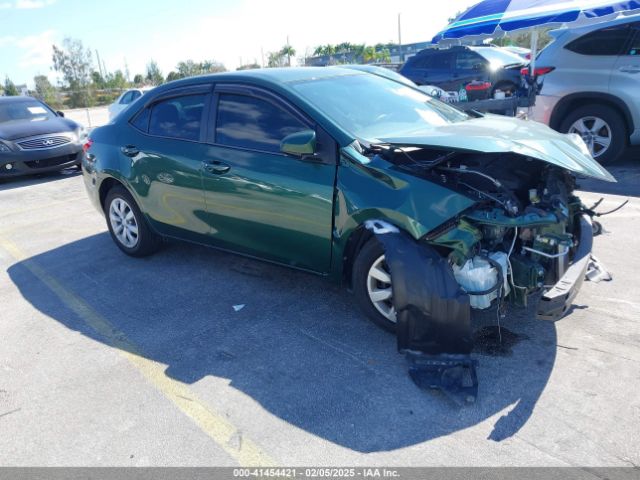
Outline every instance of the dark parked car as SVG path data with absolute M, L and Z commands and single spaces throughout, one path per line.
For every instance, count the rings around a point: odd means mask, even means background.
M 512 94 L 521 86 L 522 81 L 521 70 L 528 62 L 515 54 L 497 47 L 487 46 L 457 46 L 446 49 L 425 49 L 408 59 L 400 69 L 400 73 L 419 85 L 433 85 L 448 91 L 459 91 L 462 86 L 474 81 L 492 83 L 492 88 L 489 94 L 492 98 L 496 88 Z
M 72 120 L 64 118 L 62 112 L 56 112 L 42 102 L 30 97 L 18 96 L 14 97 L 0 97 L 0 178 L 55 171 L 72 166 L 80 166 L 85 133 L 83 128 Z
M 348 68 L 306 68 L 268 69 L 203 76 L 164 84 L 132 104 L 110 124 L 94 130 L 87 143 L 83 167 L 85 185 L 92 202 L 105 218 L 114 243 L 125 253 L 137 257 L 154 253 L 166 236 L 208 245 L 327 276 L 352 287 L 359 304 L 375 323 L 392 330 L 403 312 L 423 312 L 425 307 L 405 304 L 417 292 L 427 292 L 418 300 L 431 303 L 434 317 L 450 311 L 443 305 L 461 302 L 456 314 L 440 320 L 444 323 L 469 316 L 470 309 L 487 309 L 506 298 L 522 305 L 545 294 L 540 313 L 551 319 L 562 317 L 580 286 L 591 250 L 592 226 L 579 199 L 573 195 L 575 173 L 614 182 L 609 173 L 592 159 L 581 137 L 560 134 L 541 124 L 503 117 L 466 114 L 416 89 L 382 77 Z

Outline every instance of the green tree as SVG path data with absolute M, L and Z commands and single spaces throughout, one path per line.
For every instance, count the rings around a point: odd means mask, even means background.
M 18 96 L 20 93 L 15 85 L 8 76 L 6 76 L 4 84 L 4 94 L 7 96 Z
M 56 89 L 50 82 L 47 76 L 43 75 L 38 75 L 34 77 L 35 90 L 37 98 L 52 106 L 56 108 L 62 107 L 61 103 L 60 103 Z
M 133 81 L 134 85 L 138 86 L 142 86 L 144 83 L 144 79 L 143 75 L 139 74 L 136 74 Z M 169 81 L 169 79 L 167 76 L 167 81 Z
M 164 82 L 164 78 L 161 71 L 158 66 L 156 62 L 152 59 L 146 66 L 146 75 L 145 77 L 146 81 L 155 86 L 160 85 Z
M 375 49 L 373 46 L 369 46 L 365 47 L 362 54 L 362 58 L 364 63 L 371 63 L 376 61 L 377 57 Z
M 276 52 L 269 52 L 268 55 L 268 67 L 283 67 L 284 65 L 284 57 L 283 52 L 280 51 Z
M 289 45 L 284 45 L 280 51 L 280 53 L 283 57 L 287 56 L 287 66 L 291 67 L 291 57 L 296 55 L 296 51 L 293 47 Z
M 91 50 L 88 48 L 85 49 L 81 41 L 77 39 L 64 38 L 62 48 L 53 44 L 53 69 L 58 72 L 62 73 L 65 84 L 70 93 L 70 104 L 71 108 L 84 107 L 92 106 L 92 92 L 90 88 L 91 82 L 92 61 Z
M 93 70 L 95 71 L 91 72 L 91 77 L 93 85 L 98 89 L 102 89 L 106 88 L 106 84 L 105 80 L 101 74 L 100 72 Z
M 124 74 L 121 70 L 116 70 L 115 72 L 107 75 L 106 86 L 111 89 L 122 90 L 128 88 L 128 83 Z

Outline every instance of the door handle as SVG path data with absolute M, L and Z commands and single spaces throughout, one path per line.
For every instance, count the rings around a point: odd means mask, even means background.
M 640 73 L 640 66 L 628 65 L 627 66 L 623 66 L 619 68 L 619 71 L 626 73 Z
M 214 174 L 218 174 L 218 175 L 226 173 L 230 170 L 230 166 L 224 163 L 217 161 L 204 161 L 203 166 L 204 170 L 210 173 Z
M 121 152 L 125 155 L 129 157 L 134 157 L 138 155 L 140 153 L 137 147 L 133 145 L 128 145 L 121 147 Z

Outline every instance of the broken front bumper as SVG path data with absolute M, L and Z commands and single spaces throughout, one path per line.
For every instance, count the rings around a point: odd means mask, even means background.
M 543 295 L 538 305 L 537 314 L 538 319 L 554 321 L 558 320 L 564 316 L 571 306 L 583 283 L 591 255 L 593 243 L 593 228 L 591 220 L 586 214 L 581 214 L 579 221 L 579 226 L 580 230 L 578 247 L 574 256 L 573 262 L 568 268 L 560 280 L 549 290 Z

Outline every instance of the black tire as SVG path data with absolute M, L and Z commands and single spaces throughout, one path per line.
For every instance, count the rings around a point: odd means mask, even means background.
M 607 165 L 612 163 L 619 158 L 626 148 L 628 136 L 625 122 L 622 116 L 614 109 L 605 105 L 597 104 L 590 104 L 578 108 L 572 111 L 564 118 L 559 127 L 559 131 L 563 133 L 568 133 L 572 125 L 578 120 L 582 118 L 592 117 L 601 119 L 609 125 L 611 132 L 611 142 L 608 148 L 601 154 L 594 159 L 602 165 Z
M 383 329 L 392 333 L 396 332 L 396 323 L 391 321 L 379 312 L 373 304 L 369 296 L 367 286 L 367 279 L 369 271 L 373 264 L 384 254 L 384 250 L 381 244 L 373 237 L 364 245 L 358 253 L 353 266 L 352 277 L 352 282 L 353 292 L 355 296 L 356 302 L 364 314 L 375 324 Z
M 156 252 L 159 248 L 161 244 L 162 238 L 151 230 L 144 216 L 130 193 L 123 186 L 117 185 L 109 190 L 106 196 L 104 206 L 105 216 L 108 228 L 114 243 L 126 254 L 135 257 L 142 257 L 150 255 Z M 127 246 L 120 240 L 114 231 L 114 225 L 110 218 L 110 210 L 112 203 L 117 201 L 118 199 L 125 202 L 133 214 L 137 228 L 137 242 L 132 246 Z

